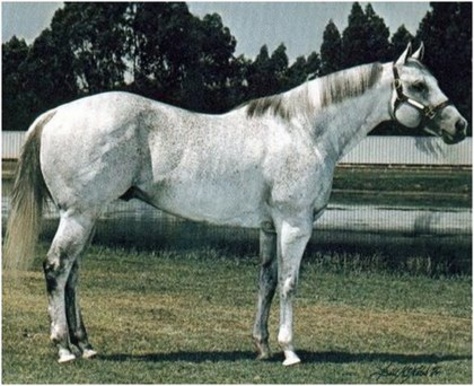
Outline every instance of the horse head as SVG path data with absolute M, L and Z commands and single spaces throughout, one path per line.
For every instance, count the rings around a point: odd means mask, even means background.
M 442 138 L 445 143 L 450 144 L 458 143 L 466 137 L 467 121 L 439 88 L 437 80 L 421 62 L 424 52 L 423 42 L 417 51 L 412 54 L 412 47 L 409 43 L 407 48 L 393 65 L 393 72 L 394 78 L 391 111 L 392 119 L 409 128 L 419 128 L 429 133 Z

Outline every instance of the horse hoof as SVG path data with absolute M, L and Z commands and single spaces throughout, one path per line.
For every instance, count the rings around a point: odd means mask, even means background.
M 285 360 L 283 362 L 283 366 L 287 367 L 289 366 L 293 366 L 298 364 L 302 362 L 301 361 L 297 355 L 292 351 L 286 351 L 284 352 L 285 356 Z
M 91 349 L 85 349 L 82 354 L 82 358 L 89 359 L 91 359 L 97 356 L 97 352 Z
M 65 363 L 70 362 L 76 359 L 76 356 L 70 352 L 66 350 L 65 350 L 61 352 L 60 351 L 59 356 L 58 363 L 62 364 Z
M 270 359 L 270 355 L 271 356 L 269 352 L 263 352 L 265 353 L 260 353 L 257 357 L 256 359 L 260 361 L 262 361 Z

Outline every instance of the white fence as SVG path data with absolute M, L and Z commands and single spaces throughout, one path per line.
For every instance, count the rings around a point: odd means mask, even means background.
M 369 164 L 392 165 L 426 165 L 449 166 L 472 166 L 472 138 L 470 137 L 458 144 L 449 146 L 444 144 L 440 139 L 428 137 L 418 137 L 418 138 L 402 136 L 393 137 L 379 136 L 370 136 L 365 139 L 347 155 L 342 159 L 341 164 Z M 16 132 L 2 131 L 2 159 L 17 159 L 25 139 L 25 132 Z
M 455 145 L 446 145 L 441 139 L 432 137 L 384 136 L 370 136 L 365 139 L 340 161 L 341 164 L 355 164 L 408 165 L 464 166 L 472 166 L 472 136 L 460 143 Z
M 6 131 L 2 131 L 2 159 L 18 159 L 20 152 L 25 140 L 25 132 Z

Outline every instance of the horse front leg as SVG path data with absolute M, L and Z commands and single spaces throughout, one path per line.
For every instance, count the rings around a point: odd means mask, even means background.
M 312 225 L 311 221 L 296 222 L 296 224 L 291 224 L 283 220 L 279 234 L 279 268 L 278 272 L 279 276 L 280 294 L 280 325 L 278 339 L 280 345 L 284 353 L 285 359 L 283 363 L 284 366 L 294 365 L 300 362 L 300 358 L 296 355 L 293 342 L 293 301 L 298 281 L 299 270 L 302 257 L 306 246 L 311 236 L 312 230 Z
M 277 239 L 276 232 L 272 226 L 260 229 L 260 252 L 261 266 L 259 276 L 259 287 L 256 317 L 253 332 L 254 341 L 257 349 L 258 355 L 257 359 L 268 359 L 270 356 L 270 350 L 268 342 L 269 337 L 268 326 L 268 322 L 271 304 L 274 296 L 278 280 L 276 252 L 277 250 Z
M 71 343 L 80 349 L 83 358 L 91 358 L 97 355 L 88 340 L 88 336 L 83 321 L 80 309 L 78 289 L 79 267 L 79 263 L 77 259 L 73 265 L 66 286 L 65 300 L 66 302 L 66 313 Z

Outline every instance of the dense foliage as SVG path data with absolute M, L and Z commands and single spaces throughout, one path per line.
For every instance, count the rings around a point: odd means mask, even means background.
M 218 14 L 205 15 L 202 19 L 191 14 L 186 3 L 77 3 L 68 3 L 56 11 L 49 28 L 43 31 L 31 45 L 15 36 L 2 45 L 3 104 L 2 124 L 3 130 L 25 130 L 36 116 L 47 109 L 83 96 L 111 90 L 126 90 L 196 111 L 219 114 L 247 100 L 288 90 L 307 80 L 362 63 L 391 60 L 402 52 L 408 41 L 423 41 L 429 53 L 427 63 L 450 98 L 457 104 L 464 115 L 471 121 L 471 43 L 472 3 L 431 3 L 431 9 L 422 20 L 416 36 L 412 36 L 402 24 L 392 36 L 383 19 L 376 14 L 370 3 L 363 9 L 359 3 L 353 3 L 346 29 L 341 33 L 333 22 L 329 21 L 324 32 L 320 53 L 314 52 L 306 57 L 302 56 L 290 63 L 284 43 L 271 52 L 265 44 L 254 60 L 235 55 L 236 40 Z M 392 125 L 386 125 L 376 133 L 393 133 L 400 129 Z

